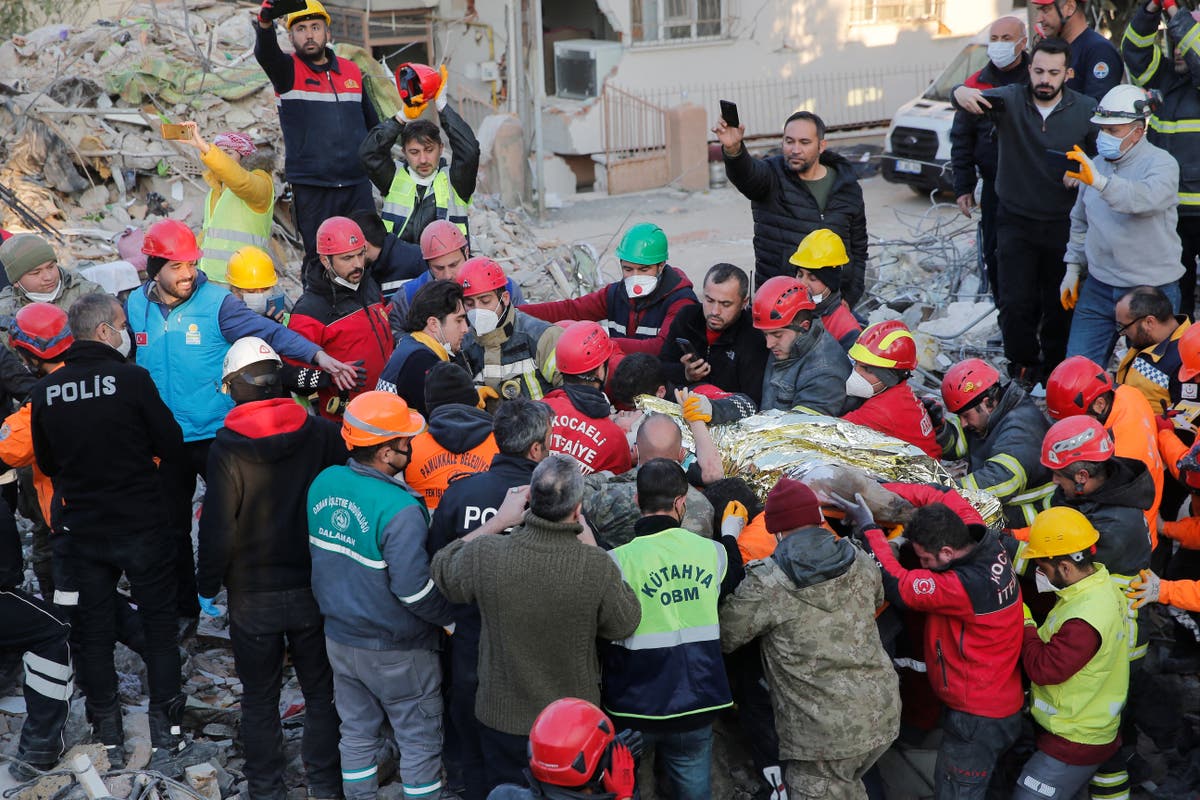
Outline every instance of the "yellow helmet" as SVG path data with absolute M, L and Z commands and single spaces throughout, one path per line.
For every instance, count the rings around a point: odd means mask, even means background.
M 1099 540 L 1099 533 L 1085 516 L 1077 510 L 1064 506 L 1058 506 L 1040 512 L 1033 522 L 1024 556 L 1028 560 L 1064 556 L 1088 550 Z
M 850 261 L 841 237 L 829 229 L 817 229 L 808 234 L 800 243 L 795 252 L 789 259 L 790 264 L 802 269 L 811 270 L 843 266 Z
M 331 25 L 331 19 L 329 14 L 319 0 L 306 0 L 305 7 L 301 10 L 287 15 L 285 19 L 286 28 L 289 30 L 295 22 L 307 17 L 318 16 L 323 18 L 327 26 Z
M 255 290 L 271 288 L 278 282 L 272 259 L 267 253 L 255 246 L 247 246 L 239 249 L 229 259 L 227 270 L 227 279 L 230 285 L 243 290 Z

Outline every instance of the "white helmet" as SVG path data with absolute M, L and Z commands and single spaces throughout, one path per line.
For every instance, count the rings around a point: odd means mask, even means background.
M 1133 120 L 1141 120 L 1147 118 L 1151 112 L 1151 105 L 1145 90 L 1130 84 L 1121 84 L 1110 89 L 1104 96 L 1095 110 L 1090 122 L 1099 125 L 1117 125 Z
M 250 336 L 241 338 L 234 342 L 224 357 L 222 368 L 223 377 L 221 382 L 226 383 L 235 375 L 250 365 L 266 361 L 273 361 L 277 364 L 282 364 L 280 357 L 268 343 L 259 337 Z

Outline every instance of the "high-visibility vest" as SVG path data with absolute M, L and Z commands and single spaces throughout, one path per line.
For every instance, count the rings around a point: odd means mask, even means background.
M 718 603 L 721 583 L 727 569 L 727 555 L 721 544 L 681 528 L 673 528 L 640 537 L 609 552 L 629 585 L 635 590 L 643 610 L 640 624 L 632 635 L 605 648 L 603 703 L 610 714 L 653 720 L 671 719 L 726 708 L 733 703 L 721 655 Z
M 211 280 L 227 284 L 227 268 L 230 257 L 239 249 L 248 245 L 253 245 L 268 253 L 273 217 L 274 193 L 266 211 L 262 213 L 253 212 L 243 200 L 227 188 L 222 191 L 215 205 L 211 205 L 212 188 L 205 203 L 205 216 L 203 224 L 202 255 L 199 266 Z
M 1032 717 L 1047 731 L 1077 744 L 1104 745 L 1113 741 L 1117 735 L 1128 690 L 1129 674 L 1129 643 L 1126 622 L 1126 600 L 1103 565 L 1097 564 L 1093 574 L 1073 585 L 1057 592 L 1057 602 L 1038 631 L 1039 638 L 1046 643 L 1069 619 L 1080 619 L 1099 632 L 1101 639 L 1100 649 L 1082 669 L 1062 683 L 1050 686 L 1031 685 Z
M 381 216 L 386 229 L 398 236 L 403 232 L 417 203 L 417 184 L 406 167 L 399 164 L 384 201 Z M 447 170 L 442 167 L 436 174 L 431 186 L 435 200 L 437 219 L 446 219 L 458 226 L 464 235 L 468 235 L 468 221 L 467 210 L 472 203 L 460 197 L 450 182 Z

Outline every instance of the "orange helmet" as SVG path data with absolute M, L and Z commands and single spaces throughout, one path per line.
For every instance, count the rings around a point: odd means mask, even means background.
M 913 370 L 917 364 L 917 354 L 915 341 L 913 335 L 904 323 L 898 320 L 888 320 L 871 325 L 862 331 L 849 353 L 850 359 L 866 365 L 902 370 Z
M 456 281 L 463 288 L 463 297 L 472 297 L 492 291 L 505 289 L 507 285 L 507 278 L 501 266 L 495 260 L 482 256 L 478 256 L 469 259 L 462 264 L 456 277 Z
M 16 314 L 10 332 L 12 344 L 43 360 L 48 360 L 63 353 L 75 342 L 68 324 L 68 315 L 64 310 L 50 303 L 37 302 L 22 307 Z
M 1200 373 L 1200 324 L 1195 324 L 1190 326 L 1179 339 L 1178 348 L 1182 363 L 1178 373 L 1179 380 L 1185 382 L 1193 382 Z
M 759 287 L 752 306 L 753 327 L 760 330 L 774 330 L 788 327 L 799 311 L 806 310 L 815 310 L 815 306 L 807 289 L 797 279 L 785 276 L 776 276 L 766 281 Z
M 551 703 L 536 717 L 529 734 L 530 771 L 534 778 L 546 784 L 567 787 L 581 787 L 594 777 L 604 755 L 615 738 L 615 726 L 603 711 L 588 701 L 576 698 L 562 698 Z
M 559 372 L 565 375 L 585 375 L 596 369 L 610 358 L 614 350 L 614 345 L 604 328 L 594 321 L 580 321 L 572 324 L 566 329 L 558 340 L 555 350 L 556 363 Z
M 1000 374 L 996 369 L 982 359 L 971 358 L 953 365 L 947 372 L 942 381 L 942 395 L 946 408 L 953 413 L 957 413 L 974 403 L 988 390 L 999 382 Z
M 1065 359 L 1049 374 L 1046 385 L 1046 396 L 1047 412 L 1052 419 L 1059 420 L 1075 415 L 1086 414 L 1094 401 L 1104 393 L 1113 390 L 1114 386 L 1112 379 L 1106 371 L 1094 362 L 1082 355 L 1078 355 Z
M 447 220 L 435 220 L 427 225 L 422 232 L 420 238 L 420 247 L 423 258 L 427 261 L 443 256 L 454 251 L 468 247 L 468 242 L 465 236 L 458 226 Z
M 316 247 L 318 255 L 337 255 L 359 250 L 365 247 L 366 239 L 359 225 L 349 218 L 341 216 L 329 217 L 318 227 Z
M 399 438 L 416 436 L 425 430 L 425 420 L 419 413 L 410 410 L 406 402 L 396 394 L 384 391 L 368 391 L 352 399 L 343 412 L 342 438 L 349 447 L 364 447 L 383 443 Z
M 148 256 L 165 258 L 169 261 L 188 262 L 200 260 L 202 252 L 192 231 L 185 223 L 172 219 L 162 219 L 155 223 L 146 231 L 142 245 L 142 253 Z
M 1056 422 L 1048 431 L 1042 443 L 1041 461 L 1042 465 L 1052 470 L 1059 470 L 1081 461 L 1102 462 L 1113 457 L 1113 444 L 1108 432 L 1099 421 L 1087 415 L 1076 415 Z

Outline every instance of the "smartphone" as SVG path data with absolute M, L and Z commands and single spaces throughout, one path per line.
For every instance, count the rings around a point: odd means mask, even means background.
M 191 138 L 185 126 L 181 124 L 165 123 L 161 123 L 160 126 L 162 137 L 167 140 L 186 140 Z
M 990 104 L 990 111 L 995 112 L 1004 112 L 1006 109 L 1006 102 L 1003 97 L 997 96 L 991 96 L 984 94 L 984 100 Z
M 1065 152 L 1050 149 L 1046 149 L 1045 154 L 1045 161 L 1049 172 L 1058 179 L 1061 179 L 1066 172 L 1076 170 L 1077 164 L 1068 158 Z
M 286 296 L 283 294 L 277 294 L 267 299 L 265 310 L 265 315 L 270 318 L 274 319 L 279 312 L 286 310 Z
M 286 15 L 302 11 L 307 8 L 307 4 L 306 0 L 275 0 L 269 13 L 268 18 L 273 20 Z
M 731 127 L 739 127 L 740 121 L 737 105 L 731 101 L 723 100 L 719 100 L 721 118 Z
M 679 337 L 674 340 L 684 355 L 694 357 L 698 355 L 697 350 L 689 339 Z

